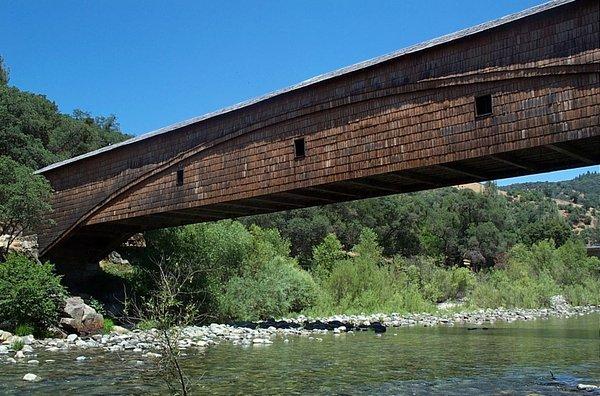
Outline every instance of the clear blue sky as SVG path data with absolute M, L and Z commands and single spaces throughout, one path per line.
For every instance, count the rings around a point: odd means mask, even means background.
M 11 84 L 25 90 L 42 93 L 57 103 L 62 112 L 69 113 L 78 108 L 100 115 L 117 114 L 123 131 L 136 135 L 196 116 L 287 86 L 320 74 L 539 4 L 542 0 L 424 0 L 370 1 L 359 0 L 315 1 L 120 1 L 2 0 L 0 4 L 0 51 L 11 71 Z M 533 178 L 566 179 L 580 171 L 572 171 L 566 176 L 537 176 Z

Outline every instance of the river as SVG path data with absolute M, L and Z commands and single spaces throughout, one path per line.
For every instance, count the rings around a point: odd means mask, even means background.
M 446 395 L 485 394 L 573 394 L 578 383 L 600 384 L 600 313 L 578 317 L 485 325 L 489 328 L 470 330 L 467 326 L 391 328 L 381 336 L 368 332 L 338 335 L 329 334 L 316 336 L 312 340 L 306 337 L 289 337 L 289 343 L 277 338 L 273 344 L 247 347 L 225 343 L 209 348 L 205 353 L 188 355 L 182 363 L 197 385 L 194 393 L 223 395 L 242 394 L 338 394 L 342 395 L 403 394 L 442 394 Z M 167 390 L 161 381 L 151 377 L 144 369 L 153 365 L 148 361 L 141 366 L 135 363 L 139 356 L 131 352 L 115 353 L 94 352 L 84 353 L 89 359 L 79 363 L 74 360 L 82 351 L 60 353 L 38 353 L 39 365 L 0 363 L 0 394 L 76 394 L 81 395 L 162 394 Z M 21 380 L 27 372 L 38 374 L 43 381 L 31 383 Z

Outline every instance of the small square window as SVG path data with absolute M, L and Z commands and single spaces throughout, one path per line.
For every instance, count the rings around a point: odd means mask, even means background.
M 184 181 L 184 170 L 183 168 L 179 168 L 177 171 L 177 186 L 182 186 Z
M 294 140 L 294 148 L 295 158 L 301 158 L 305 157 L 306 150 L 305 149 L 305 139 L 303 138 L 298 138 Z
M 480 117 L 490 115 L 493 113 L 492 108 L 492 98 L 490 94 L 475 97 L 475 113 L 476 117 Z

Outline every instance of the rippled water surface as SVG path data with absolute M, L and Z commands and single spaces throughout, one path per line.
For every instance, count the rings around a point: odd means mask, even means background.
M 469 330 L 465 327 L 407 328 L 390 329 L 380 337 L 371 332 L 340 335 L 322 335 L 322 341 L 293 337 L 285 344 L 280 337 L 271 345 L 243 347 L 225 343 L 207 350 L 205 354 L 189 355 L 184 362 L 185 369 L 197 383 L 195 393 L 227 395 L 238 394 L 437 394 L 451 395 L 480 394 L 574 394 L 578 382 L 600 384 L 600 315 L 594 314 L 576 318 L 541 320 L 531 322 L 499 323 L 489 326 L 489 330 Z M 81 395 L 156 394 L 167 393 L 164 385 L 144 372 L 152 363 L 136 366 L 135 361 L 140 357 L 132 352 L 117 354 L 80 352 L 58 354 L 40 353 L 37 358 L 41 362 L 38 366 L 0 363 L 0 394 L 76 394 Z M 44 379 L 37 383 L 28 383 L 21 380 L 28 371 L 38 375 Z M 76 362 L 75 357 L 84 354 L 92 360 Z M 44 359 L 55 359 L 55 363 L 45 363 Z

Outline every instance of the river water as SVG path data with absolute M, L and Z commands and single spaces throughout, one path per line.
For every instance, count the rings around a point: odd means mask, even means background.
M 381 336 L 368 332 L 340 335 L 315 335 L 323 341 L 301 337 L 290 337 L 287 343 L 280 338 L 270 345 L 244 347 L 223 343 L 200 354 L 189 354 L 182 363 L 197 385 L 194 393 L 223 395 L 248 394 L 324 394 L 328 395 L 417 394 L 465 395 L 470 394 L 574 394 L 577 383 L 600 384 L 600 314 L 579 317 L 486 325 L 488 329 L 470 330 L 466 327 L 419 327 L 390 329 Z M 0 394 L 55 394 L 68 395 L 163 394 L 168 389 L 144 370 L 153 366 L 148 359 L 142 366 L 134 363 L 141 357 L 131 352 L 109 354 L 87 350 L 64 353 L 38 353 L 39 365 L 0 363 Z M 22 381 L 23 375 L 29 372 L 39 375 L 44 380 L 34 383 Z M 92 358 L 81 362 L 74 361 L 79 354 Z M 45 359 L 55 359 L 54 363 L 46 363 Z

